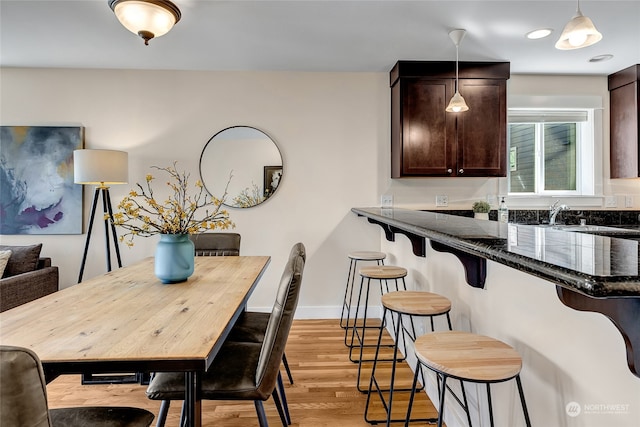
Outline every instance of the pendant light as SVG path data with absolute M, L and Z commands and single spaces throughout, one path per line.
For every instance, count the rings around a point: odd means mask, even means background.
M 181 13 L 179 9 L 175 4 L 168 0 L 109 0 L 109 5 L 122 25 L 130 31 L 140 36 L 144 41 L 147 46 L 150 39 L 164 35 L 181 19 Z
M 463 29 L 455 29 L 450 32 L 449 36 L 454 43 L 456 47 L 456 72 L 455 89 L 455 93 L 451 99 L 445 111 L 450 112 L 462 112 L 470 110 L 464 99 L 459 92 L 459 78 L 458 74 L 459 62 L 459 56 L 458 52 L 460 43 L 464 37 L 467 32 Z
M 571 20 L 566 25 L 558 41 L 556 42 L 555 47 L 560 50 L 569 50 L 583 48 L 594 44 L 598 42 L 602 39 L 602 35 L 595 27 L 592 21 L 587 17 L 583 16 L 580 9 L 579 0 L 577 0 L 577 8 L 576 13 Z

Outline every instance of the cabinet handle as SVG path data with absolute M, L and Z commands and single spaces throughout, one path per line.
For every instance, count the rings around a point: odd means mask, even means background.
M 458 173 L 461 174 L 465 173 L 464 172 L 464 169 L 459 169 Z
M 451 174 L 453 172 L 451 168 L 449 168 L 448 170 L 447 168 L 447 173 Z

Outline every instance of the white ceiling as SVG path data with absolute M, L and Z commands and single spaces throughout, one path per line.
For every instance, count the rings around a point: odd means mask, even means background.
M 455 48 L 447 33 L 453 28 L 465 28 L 467 34 L 460 47 L 460 61 L 511 61 L 511 73 L 562 74 L 608 74 L 640 62 L 640 0 L 581 0 L 580 5 L 584 15 L 590 17 L 603 36 L 603 41 L 593 46 L 572 51 L 557 51 L 553 45 L 576 8 L 576 0 L 422 1 L 322 1 L 308 0 L 286 1 L 263 1 L 173 0 L 182 9 L 182 19 L 168 34 L 151 41 L 149 46 L 119 23 L 105 0 L 0 0 L 0 65 L 7 67 L 38 67 L 203 70 L 259 70 L 388 72 L 397 60 L 455 60 Z M 550 37 L 539 40 L 526 40 L 524 33 L 542 26 L 555 30 Z M 615 57 L 608 62 L 590 63 L 588 59 L 601 54 L 611 54 Z

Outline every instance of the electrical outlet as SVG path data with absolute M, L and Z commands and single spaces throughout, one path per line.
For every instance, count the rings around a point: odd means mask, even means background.
M 605 196 L 605 207 L 608 208 L 613 208 L 617 207 L 617 197 L 615 196 Z
M 625 197 L 625 208 L 633 208 L 633 196 L 627 195 Z
M 381 198 L 381 207 L 385 208 L 389 208 L 393 207 L 393 196 L 391 195 L 382 195 Z
M 437 195 L 436 198 L 436 207 L 447 207 L 448 205 L 448 196 L 444 195 Z

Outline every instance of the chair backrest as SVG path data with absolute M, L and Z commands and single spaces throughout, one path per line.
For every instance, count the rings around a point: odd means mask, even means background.
M 240 252 L 241 235 L 237 233 L 222 233 L 217 232 L 213 233 L 204 233 L 192 235 L 189 236 L 195 247 L 195 256 L 238 256 Z
M 256 385 L 266 393 L 270 393 L 275 386 L 280 365 L 297 305 L 302 281 L 303 272 L 306 260 L 306 249 L 302 243 L 297 243 L 293 247 L 281 278 L 275 303 L 268 322 L 256 372 Z
M 25 348 L 1 345 L 0 350 L 0 426 L 5 427 L 21 427 L 25 426 L 38 427 L 51 427 L 51 423 L 48 410 L 45 378 L 40 360 L 34 352 Z

